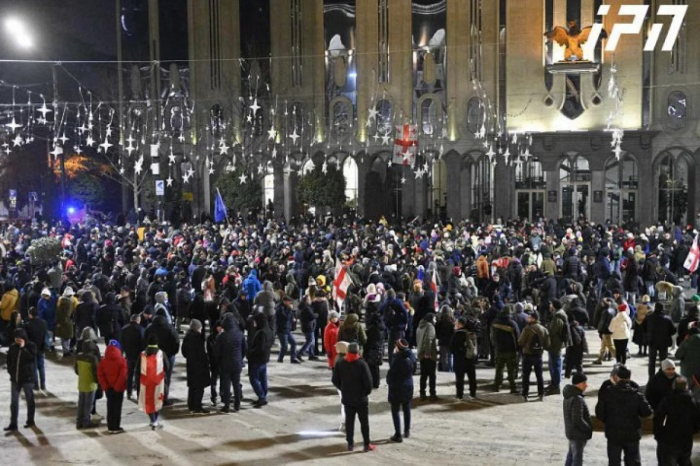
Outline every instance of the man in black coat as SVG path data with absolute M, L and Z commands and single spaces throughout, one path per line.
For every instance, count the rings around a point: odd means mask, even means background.
M 28 340 L 34 344 L 36 349 L 36 371 L 34 383 L 34 389 L 46 390 L 45 375 L 45 353 L 48 329 L 46 321 L 38 317 L 38 310 L 33 306 L 28 312 L 29 319 L 25 327 Z
M 232 314 L 227 313 L 222 318 L 221 332 L 217 337 L 215 341 L 215 354 L 219 369 L 221 384 L 221 395 L 223 406 L 220 412 L 229 414 L 231 401 L 231 390 L 232 384 L 234 393 L 233 406 L 234 413 L 239 410 L 242 397 L 240 378 L 243 362 L 243 356 L 245 353 L 245 340 L 242 333 L 238 328 L 238 324 Z
M 165 309 L 160 309 L 152 322 L 145 331 L 145 339 L 148 341 L 150 334 L 156 335 L 158 342 L 158 346 L 169 360 L 169 365 L 166 371 L 166 386 L 164 406 L 169 406 L 173 403 L 169 399 L 169 389 L 176 356 L 179 352 L 180 346 L 179 336 L 175 328 L 169 324 L 168 320 L 164 313 Z
M 202 323 L 196 319 L 192 319 L 190 323 L 190 328 L 184 338 L 182 345 L 182 352 L 183 356 L 186 360 L 188 395 L 188 409 L 195 414 L 207 414 L 210 412 L 202 407 L 202 400 L 205 388 L 211 384 L 209 368 L 205 346 L 205 339 L 202 333 Z
M 292 298 L 286 295 L 278 306 L 275 311 L 277 332 L 280 342 L 280 350 L 277 362 L 282 363 L 289 347 L 291 344 L 291 350 L 290 355 L 292 363 L 299 363 L 296 352 L 296 341 L 292 333 L 293 327 L 296 321 L 295 312 L 292 306 Z
M 301 329 L 305 338 L 305 342 L 297 353 L 296 357 L 299 361 L 303 361 L 302 356 L 306 351 L 309 360 L 319 360 L 315 353 L 316 346 L 315 341 L 315 332 L 317 324 L 318 314 L 314 313 L 314 310 L 311 305 L 309 294 L 304 299 L 300 306 L 300 313 Z
M 137 363 L 141 353 L 145 348 L 145 343 L 144 328 L 140 325 L 141 319 L 141 314 L 133 314 L 130 318 L 130 322 L 121 329 L 119 341 L 126 356 L 128 370 L 127 377 L 127 385 L 126 389 L 128 399 L 131 399 L 134 387 L 134 374 Z M 137 385 L 140 383 L 139 380 L 135 380 Z
M 649 351 L 648 355 L 649 361 L 648 369 L 649 379 L 653 377 L 656 371 L 656 359 L 658 355 L 660 361 L 667 360 L 669 349 L 672 345 L 672 336 L 676 333 L 676 329 L 670 317 L 666 315 L 662 303 L 657 302 L 653 312 L 646 317 L 643 324 L 646 328 L 649 344 Z
M 341 392 L 342 403 L 345 408 L 346 438 L 348 451 L 354 451 L 354 434 L 355 416 L 359 417 L 364 444 L 364 452 L 376 450 L 376 446 L 370 443 L 369 408 L 368 397 L 372 390 L 372 379 L 369 367 L 365 361 L 360 359 L 358 343 L 351 343 L 348 347 L 348 352 L 345 357 L 337 362 L 333 371 L 332 382 Z
M 35 381 L 35 370 L 36 346 L 28 338 L 24 329 L 16 329 L 13 334 L 14 339 L 14 343 L 10 345 L 7 356 L 7 370 L 10 376 L 11 386 L 11 420 L 9 425 L 3 429 L 6 431 L 16 431 L 18 427 L 17 419 L 18 421 L 20 391 L 24 392 L 27 405 L 27 421 L 24 427 L 29 428 L 35 425 L 34 421 L 35 407 L 33 389 Z
M 518 342 L 520 332 L 518 326 L 511 317 L 511 306 L 505 306 L 491 325 L 491 332 L 490 336 L 496 353 L 495 360 L 495 374 L 494 391 L 498 391 L 502 385 L 504 366 L 507 370 L 510 392 L 514 395 L 517 391 L 515 383 L 515 376 L 517 360 Z
M 386 378 L 388 389 L 388 400 L 391 405 L 392 418 L 395 429 L 395 433 L 390 440 L 401 443 L 404 438 L 410 438 L 411 417 L 411 404 L 414 392 L 413 376 L 417 365 L 417 361 L 406 340 L 402 339 L 396 341 L 396 351 L 394 359 L 388 372 Z M 400 414 L 400 410 L 403 410 L 404 420 L 404 428 L 402 437 Z
M 645 395 L 649 403 L 653 410 L 656 410 L 663 399 L 673 393 L 673 385 L 675 380 L 678 376 L 675 364 L 672 360 L 666 359 L 661 364 L 661 368 L 649 381 L 646 386 Z
M 680 376 L 675 379 L 673 392 L 660 403 L 654 415 L 654 435 L 657 442 L 657 456 L 658 464 L 663 466 L 672 465 L 691 466 L 693 439 L 694 434 L 700 430 L 700 410 L 694 401 L 688 387 L 688 383 L 685 377 Z
M 263 312 L 254 314 L 252 318 L 255 326 L 254 332 L 248 352 L 249 374 L 249 380 L 252 387 L 258 398 L 253 405 L 257 409 L 267 404 L 268 383 L 267 376 L 267 367 L 270 357 L 270 349 L 274 340 L 274 335 L 272 331 L 269 327 L 267 319 Z
M 631 371 L 624 366 L 619 366 L 617 373 L 618 380 L 616 384 L 601 392 L 595 410 L 597 418 L 605 424 L 605 432 L 608 443 L 607 449 L 609 465 L 616 466 L 621 465 L 621 455 L 624 450 L 626 465 L 634 464 L 641 465 L 639 445 L 642 433 L 641 426 L 641 418 L 652 416 L 652 410 L 643 394 L 631 385 Z

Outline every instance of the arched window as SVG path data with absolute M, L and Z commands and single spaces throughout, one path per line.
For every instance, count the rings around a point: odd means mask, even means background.
M 442 210 L 447 206 L 447 195 L 448 191 L 447 186 L 447 165 L 444 159 L 440 159 L 435 161 L 432 166 L 432 175 L 431 179 L 432 187 L 432 205 L 430 206 L 433 210 L 433 214 L 440 215 Z
M 301 173 L 304 175 L 314 170 L 315 168 L 315 164 L 313 160 L 314 159 L 308 158 L 304 164 L 303 164 Z
M 290 113 L 292 117 L 291 124 L 292 122 L 292 129 L 290 133 L 295 129 L 300 136 L 302 131 L 305 126 L 305 108 L 303 103 L 295 102 Z
M 424 135 L 433 135 L 437 133 L 439 128 L 438 111 L 439 104 L 435 99 L 427 98 L 423 100 L 421 107 L 421 128 Z
M 637 191 L 639 183 L 639 174 L 637 164 L 633 157 L 629 154 L 625 154 L 618 160 L 613 158 L 607 163 L 605 171 L 606 206 L 605 217 L 614 223 L 621 224 L 634 220 L 636 216 L 637 198 Z
M 476 97 L 472 97 L 469 101 L 467 105 L 467 127 L 469 131 L 473 134 L 479 132 L 484 122 L 485 109 L 483 107 L 480 99 Z
M 491 221 L 493 212 L 493 176 L 492 165 L 487 157 L 483 156 L 472 166 L 472 206 L 471 219 L 478 222 Z
M 347 156 L 343 164 L 343 173 L 346 183 L 345 195 L 347 204 L 351 206 L 357 207 L 359 180 L 358 182 L 359 172 L 357 164 L 352 157 Z
M 333 118 L 332 123 L 332 129 L 341 134 L 347 133 L 352 127 L 354 115 L 353 107 L 344 100 L 337 100 L 333 106 L 332 111 Z
M 560 166 L 561 210 L 561 216 L 565 221 L 570 222 L 574 221 L 580 218 L 590 218 L 590 192 L 591 172 L 588 160 L 584 157 L 574 154 L 567 154 L 567 158 L 563 160 Z
M 517 216 L 522 219 L 536 220 L 544 216 L 544 204 L 546 184 L 546 175 L 539 161 L 532 159 L 526 162 L 517 162 L 515 168 L 516 206 Z
M 264 203 L 265 208 L 270 200 L 274 204 L 274 176 L 272 164 L 269 161 L 266 168 L 266 174 L 263 179 Z
M 668 97 L 668 126 L 672 129 L 681 129 L 685 127 L 687 111 L 687 99 L 684 93 L 680 91 L 672 91 Z
M 393 115 L 392 111 L 393 111 L 391 102 L 387 100 L 380 100 L 376 105 L 376 109 L 378 113 L 376 119 L 376 130 L 378 134 L 382 135 L 386 135 L 391 133 L 393 129 Z
M 211 107 L 210 112 L 210 127 L 211 133 L 215 136 L 219 135 L 223 129 L 224 125 L 224 113 L 223 108 L 218 104 L 216 104 Z
M 659 165 L 659 169 L 658 217 L 661 222 L 672 222 L 678 224 L 685 223 L 686 214 L 688 209 L 688 192 L 689 170 L 688 162 L 685 153 L 680 153 L 674 154 L 667 152 L 663 157 Z

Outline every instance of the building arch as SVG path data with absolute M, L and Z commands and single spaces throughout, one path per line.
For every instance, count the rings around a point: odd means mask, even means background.
M 638 192 L 640 176 L 637 158 L 631 152 L 624 152 L 619 159 L 615 156 L 609 157 L 604 166 L 605 206 L 605 218 L 613 223 L 620 225 L 637 220 Z
M 442 101 L 438 95 L 434 93 L 426 93 L 419 98 L 416 104 L 417 121 L 419 125 L 421 134 L 428 135 L 440 135 L 442 128 L 442 122 L 444 118 L 444 110 Z
M 587 157 L 583 154 L 576 152 L 565 152 L 558 162 L 559 181 L 561 197 L 560 210 L 560 218 L 566 222 L 570 223 L 580 218 L 590 219 L 591 191 L 592 174 L 590 163 Z
M 665 223 L 685 224 L 688 220 L 688 213 L 695 212 L 695 200 L 694 196 L 696 184 L 695 168 L 696 164 L 692 153 L 687 148 L 677 146 L 664 149 L 654 159 L 654 183 L 657 194 L 655 202 L 655 208 L 658 220 Z

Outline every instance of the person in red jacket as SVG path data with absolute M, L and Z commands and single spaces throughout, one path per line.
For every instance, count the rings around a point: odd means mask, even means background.
M 323 345 L 327 355 L 329 368 L 333 369 L 337 355 L 335 345 L 338 341 L 339 321 L 339 316 L 337 312 L 331 311 L 329 314 L 329 321 L 324 330 Z
M 98 380 L 101 387 L 106 395 L 107 403 L 107 413 L 108 433 L 113 434 L 118 434 L 124 432 L 121 426 L 121 414 L 128 370 L 127 364 L 118 341 L 112 339 L 106 350 L 104 359 L 98 364 Z

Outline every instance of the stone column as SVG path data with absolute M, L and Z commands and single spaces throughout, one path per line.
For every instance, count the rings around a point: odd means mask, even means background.
M 274 190 L 274 195 L 275 218 L 278 219 L 285 218 L 285 182 L 284 163 L 276 161 L 273 164 Z
M 462 162 L 461 162 L 459 171 L 460 187 L 460 215 L 462 219 L 469 219 L 471 214 L 471 201 L 472 197 L 471 174 L 472 165 Z
M 545 170 L 547 181 L 546 180 L 547 189 L 545 196 L 545 217 L 548 219 L 559 219 L 561 212 L 561 203 L 562 201 L 561 196 L 558 170 L 555 169 Z M 550 190 L 556 192 L 556 201 L 550 202 L 549 194 Z
M 461 216 L 460 206 L 461 198 L 461 176 L 460 171 L 461 161 L 458 154 L 451 154 L 446 157 L 447 173 L 447 216 L 457 221 Z
M 357 154 L 356 160 L 358 168 L 358 209 L 357 211 L 359 216 L 365 216 L 365 204 L 366 182 L 367 175 L 370 169 L 369 163 L 370 163 L 369 157 L 365 154 L 359 153 L 361 154 Z
M 590 199 L 590 221 L 597 223 L 603 223 L 606 219 L 607 196 L 605 192 L 605 174 L 604 170 L 592 170 L 591 176 L 592 176 Z M 595 191 L 600 191 L 603 193 L 602 202 L 595 202 Z
M 293 171 L 289 171 L 284 174 L 284 210 L 285 216 L 288 220 L 293 216 L 297 215 L 298 211 L 298 203 L 296 194 L 297 190 L 298 180 L 299 178 L 297 173 Z

